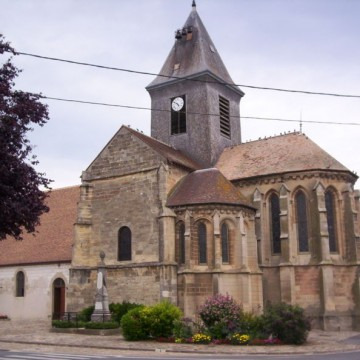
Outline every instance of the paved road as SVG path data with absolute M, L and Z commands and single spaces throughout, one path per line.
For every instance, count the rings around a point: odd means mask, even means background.
M 142 356 L 117 355 L 112 356 L 90 355 L 82 355 L 68 354 L 54 353 L 24 352 L 6 351 L 0 349 L 0 360 L 114 360 L 118 359 L 125 360 L 173 360 L 197 360 L 201 359 L 222 360 L 230 359 L 249 360 L 327 360 L 360 360 L 360 351 L 343 353 L 314 355 L 276 355 L 272 356 L 246 355 L 236 355 L 228 356 L 214 355 L 198 356 L 193 354 L 171 355 L 167 354 L 157 355 L 157 354 Z
M 82 355 L 54 353 L 26 352 L 22 352 L 8 351 L 0 350 L 0 360 L 59 360 L 113 360 L 118 359 L 123 357 L 112 356 L 90 355 Z

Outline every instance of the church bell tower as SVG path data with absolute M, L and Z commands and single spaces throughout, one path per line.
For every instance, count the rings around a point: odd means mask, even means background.
M 226 147 L 239 144 L 241 140 L 240 119 L 240 100 L 244 93 L 234 84 L 211 39 L 198 14 L 194 0 L 192 6 L 192 10 L 184 26 L 175 32 L 175 43 L 168 56 L 159 74 L 146 88 L 151 97 L 151 136 L 183 152 L 205 167 L 210 167 L 214 165 L 222 151 Z

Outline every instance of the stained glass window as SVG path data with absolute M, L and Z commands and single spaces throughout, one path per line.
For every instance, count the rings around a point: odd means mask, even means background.
M 180 256 L 180 264 L 185 264 L 185 227 L 184 223 L 181 223 L 179 227 L 179 238 Z
M 281 252 L 280 228 L 280 206 L 279 197 L 277 194 L 273 193 L 270 197 L 270 212 L 271 230 L 271 234 L 272 248 L 273 254 L 280 254 Z
M 128 227 L 123 227 L 119 229 L 118 238 L 118 260 L 121 261 L 131 260 L 131 231 Z
M 198 233 L 199 253 L 199 263 L 202 264 L 206 264 L 207 262 L 207 241 L 206 226 L 204 223 L 200 222 L 198 225 Z
M 299 248 L 299 252 L 309 252 L 308 236 L 307 213 L 306 197 L 303 191 L 298 191 L 295 197 L 296 210 L 297 222 L 297 229 Z
M 221 244 L 222 258 L 222 262 L 225 263 L 229 263 L 229 229 L 227 224 L 225 223 L 223 223 L 221 227 Z
M 325 194 L 325 202 L 327 214 L 327 220 L 329 239 L 329 244 L 330 252 L 337 252 L 336 226 L 336 219 L 335 200 L 334 195 L 332 191 L 326 191 Z

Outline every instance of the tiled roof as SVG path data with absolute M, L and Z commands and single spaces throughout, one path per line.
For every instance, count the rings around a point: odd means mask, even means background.
M 304 134 L 297 132 L 288 134 L 241 144 L 233 147 L 226 148 L 221 155 L 216 166 L 229 180 L 233 180 L 274 174 L 314 170 L 324 170 L 349 171 L 348 169 L 317 145 Z
M 232 89 L 242 94 L 242 91 L 235 85 L 228 72 L 196 9 L 197 8 L 193 8 L 183 28 L 192 30 L 191 34 L 184 34 L 180 39 L 176 40 L 174 45 L 169 54 L 160 72 L 162 76 L 158 76 L 148 85 L 147 90 L 155 88 L 171 82 L 175 82 L 179 80 L 170 77 L 177 77 L 181 78 L 202 75 L 206 73 L 212 75 L 216 78 L 227 83 L 231 84 Z
M 142 141 L 152 148 L 162 156 L 167 159 L 171 162 L 176 163 L 187 168 L 191 170 L 196 170 L 201 168 L 201 166 L 180 151 L 173 148 L 151 137 L 145 135 L 128 127 L 124 126 L 129 131 Z
M 214 168 L 195 171 L 189 174 L 177 184 L 175 188 L 170 195 L 167 202 L 167 206 L 171 207 L 184 205 L 207 204 L 226 204 L 250 206 L 240 192 L 231 182 L 227 180 L 219 170 Z
M 10 237 L 0 241 L 0 266 L 9 265 L 15 265 L 39 263 L 62 262 L 71 262 L 72 246 L 74 236 L 73 231 L 73 226 L 76 220 L 77 214 L 77 204 L 80 192 L 79 186 L 75 186 L 51 191 L 50 196 L 45 200 L 50 209 L 48 213 L 43 214 L 40 219 L 41 223 L 37 228 L 38 232 L 34 235 L 25 233 L 22 240 L 18 241 Z

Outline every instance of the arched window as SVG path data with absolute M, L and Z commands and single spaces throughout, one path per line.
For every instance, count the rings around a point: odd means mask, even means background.
M 121 261 L 131 260 L 131 230 L 127 227 L 121 227 L 118 234 L 118 260 Z
M 221 227 L 221 244 L 222 258 L 222 262 L 225 263 L 229 263 L 229 228 L 227 224 L 225 223 L 223 223 Z
M 185 264 L 185 227 L 184 223 L 181 223 L 179 227 L 179 243 L 180 259 L 180 264 Z
M 325 203 L 327 214 L 327 220 L 329 239 L 329 244 L 330 252 L 337 252 L 337 247 L 336 226 L 336 216 L 335 199 L 334 194 L 331 190 L 327 190 L 325 193 Z
M 279 197 L 277 194 L 273 193 L 270 197 L 270 216 L 271 230 L 271 234 L 272 250 L 273 254 L 280 254 L 281 252 L 280 228 L 280 206 Z
M 16 275 L 16 297 L 24 297 L 25 295 L 25 277 L 23 272 L 21 271 L 19 271 Z
M 303 191 L 298 191 L 295 197 L 296 216 L 297 224 L 297 231 L 299 247 L 300 252 L 309 252 L 308 236 L 307 213 L 306 197 Z
M 207 237 L 206 226 L 204 223 L 200 222 L 198 225 L 198 236 L 199 256 L 199 263 L 202 264 L 206 264 L 207 262 Z

